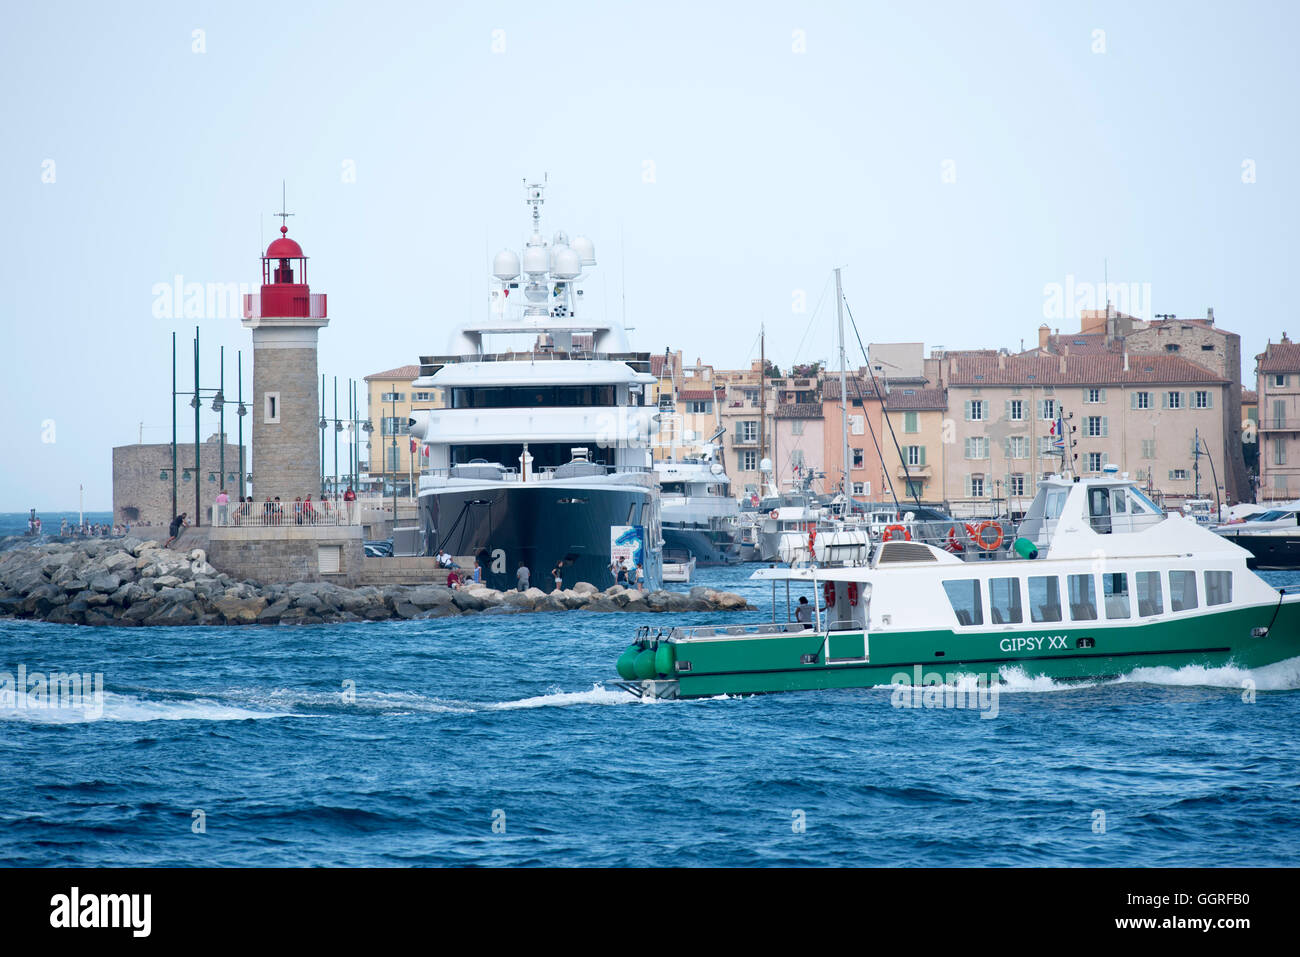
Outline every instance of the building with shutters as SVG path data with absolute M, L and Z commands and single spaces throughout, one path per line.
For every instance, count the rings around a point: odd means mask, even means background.
M 1061 471 L 1062 457 L 1055 431 L 1063 416 L 1074 472 L 1094 475 L 1111 463 L 1140 481 L 1151 495 L 1175 505 L 1195 496 L 1228 499 L 1221 450 L 1225 448 L 1223 407 L 1231 384 L 1204 366 L 1173 354 L 1140 354 L 1099 350 L 1055 355 L 1038 352 L 950 352 L 940 355 L 936 370 L 941 385 L 947 389 L 951 440 L 945 456 L 943 495 L 957 517 L 1019 516 L 1027 509 L 1041 477 Z
M 948 447 L 943 440 L 947 415 L 947 397 L 945 391 L 895 383 L 887 394 L 884 410 L 885 425 L 883 443 L 886 476 L 893 479 L 894 490 L 899 499 L 918 500 L 926 504 L 942 505 L 944 468 Z M 882 488 L 878 498 L 887 500 L 887 490 Z
M 1256 356 L 1256 369 L 1258 421 L 1258 466 L 1259 474 L 1258 501 L 1287 501 L 1300 497 L 1300 345 L 1291 341 L 1284 333 L 1280 343 L 1268 343 L 1264 352 Z

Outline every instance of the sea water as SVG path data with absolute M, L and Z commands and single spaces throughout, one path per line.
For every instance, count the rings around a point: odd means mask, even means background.
M 992 721 L 976 710 L 896 707 L 890 688 L 643 703 L 615 686 L 614 662 L 638 625 L 666 626 L 670 616 L 574 612 L 341 625 L 116 629 L 0 620 L 0 671 L 101 675 L 100 703 L 50 699 L 50 707 L 0 707 L 0 862 L 10 865 L 1195 865 L 1293 866 L 1300 863 L 1300 659 L 1250 673 L 1231 668 L 1146 669 L 1120 679 L 1073 686 L 1008 674 Z M 758 611 L 672 616 L 671 622 L 769 620 L 771 585 L 747 581 L 754 566 L 697 570 L 697 583 L 743 592 Z M 1300 584 L 1300 573 L 1268 573 L 1274 584 Z

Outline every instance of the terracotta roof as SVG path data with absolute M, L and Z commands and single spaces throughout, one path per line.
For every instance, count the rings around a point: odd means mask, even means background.
M 660 378 L 665 375 L 665 366 L 670 357 L 665 354 L 651 354 L 650 361 L 650 370 L 653 375 Z
M 1243 389 L 1241 395 L 1241 401 L 1243 404 L 1258 403 L 1258 395 L 1256 391 Z
M 819 419 L 823 417 L 823 410 L 820 403 L 782 403 L 775 406 L 774 417 L 784 419 Z
M 1174 355 L 1129 354 L 1128 371 L 1124 370 L 1124 356 L 1116 353 L 1072 355 L 1065 356 L 1021 354 L 1005 357 L 1004 367 L 999 368 L 999 357 L 957 355 L 952 358 L 950 384 L 967 386 L 998 385 L 1097 385 L 1135 383 L 1221 383 L 1226 381 L 1204 368 Z M 1060 370 L 1064 359 L 1064 373 Z
M 876 398 L 875 390 L 870 379 L 849 375 L 846 379 L 847 392 L 850 399 L 856 399 L 860 396 L 865 400 L 871 401 Z M 840 382 L 837 374 L 827 374 L 822 385 L 822 392 L 824 400 L 835 401 L 840 401 Z
M 1291 372 L 1300 371 L 1300 344 L 1293 342 L 1287 341 L 1279 343 L 1269 343 L 1264 353 L 1257 355 L 1260 372 Z
M 1062 334 L 1049 337 L 1048 348 L 1052 353 L 1087 354 L 1102 354 L 1122 351 L 1120 339 L 1113 336 L 1108 344 L 1105 334 Z
M 894 389 L 889 392 L 886 402 L 886 408 L 891 411 L 898 410 L 908 411 L 921 410 L 945 410 L 947 406 L 947 398 L 944 390 L 936 389 Z
M 419 365 L 407 365 L 383 372 L 371 374 L 364 377 L 365 381 L 386 379 L 397 380 L 412 380 L 419 377 L 420 368 Z
M 714 392 L 710 389 L 683 389 L 677 395 L 683 400 L 710 400 L 714 398 Z

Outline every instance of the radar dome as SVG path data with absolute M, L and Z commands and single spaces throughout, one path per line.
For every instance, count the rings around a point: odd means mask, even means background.
M 584 267 L 595 265 L 594 245 L 591 240 L 583 236 L 576 236 L 570 244 L 573 250 L 579 255 L 581 263 Z
M 566 233 L 561 230 L 557 230 L 554 234 L 552 244 L 555 246 L 569 245 L 569 241 Z
M 549 257 L 548 250 L 543 246 L 530 246 L 525 249 L 523 259 L 523 270 L 530 275 L 536 275 L 545 274 L 549 268 Z
M 508 249 L 500 251 L 493 259 L 493 274 L 495 278 L 504 282 L 512 280 L 518 277 L 520 273 L 520 261 L 518 256 L 514 251 Z
M 772 463 L 770 458 L 763 458 L 759 464 L 760 472 L 769 473 L 772 471 Z
M 581 263 L 578 253 L 568 246 L 561 246 L 552 248 L 552 266 L 551 271 L 553 276 L 558 279 L 575 279 L 581 272 Z

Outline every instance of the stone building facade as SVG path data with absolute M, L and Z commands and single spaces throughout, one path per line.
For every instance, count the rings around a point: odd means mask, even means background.
M 1289 501 L 1300 496 L 1300 346 L 1284 334 L 1280 343 L 1267 343 L 1265 352 L 1256 356 L 1256 369 L 1258 416 L 1258 462 L 1259 476 L 1258 501 Z
M 113 496 L 114 524 L 168 526 L 172 517 L 172 447 L 170 443 L 157 444 L 137 444 L 115 447 L 112 454 Z M 224 451 L 225 471 L 220 471 L 222 452 L 219 436 L 215 434 L 200 446 L 197 472 L 195 468 L 195 447 L 193 443 L 177 445 L 177 512 L 187 513 L 190 524 L 211 524 L 213 502 L 223 483 L 232 501 L 239 497 L 239 446 L 227 442 Z M 199 496 L 199 523 L 195 522 L 195 489 Z

